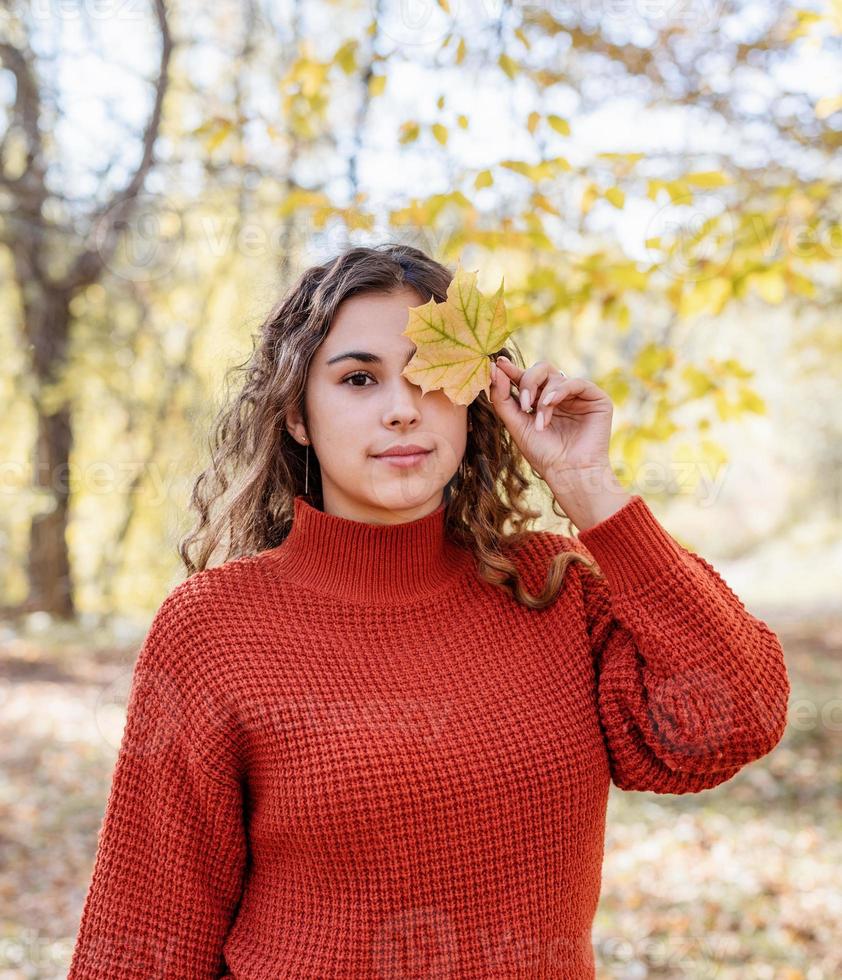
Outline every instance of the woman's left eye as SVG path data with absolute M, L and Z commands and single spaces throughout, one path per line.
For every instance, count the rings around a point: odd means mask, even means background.
M 372 375 L 367 372 L 358 371 L 345 377 L 342 383 L 345 384 L 355 378 L 371 378 L 373 382 L 375 380 Z M 363 383 L 362 385 L 352 384 L 351 387 L 367 387 Z

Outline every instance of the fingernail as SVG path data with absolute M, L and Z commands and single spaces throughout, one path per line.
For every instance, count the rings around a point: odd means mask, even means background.
M 539 411 L 536 414 L 536 427 L 537 431 L 543 431 L 543 413 Z
M 497 366 L 493 361 L 491 364 L 491 375 L 492 381 L 496 381 L 497 375 Z
M 552 391 L 548 391 L 543 395 L 540 403 L 543 405 L 548 405 L 554 394 Z
M 528 411 L 531 401 L 528 389 L 523 389 L 520 394 L 520 401 L 521 407 L 523 411 Z

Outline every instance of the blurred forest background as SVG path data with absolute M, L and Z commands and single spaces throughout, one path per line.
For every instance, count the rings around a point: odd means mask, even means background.
M 543 357 L 602 386 L 616 403 L 611 458 L 626 487 L 644 497 L 679 541 L 711 560 L 747 605 L 781 634 L 794 683 L 789 731 L 774 753 L 715 790 L 680 798 L 611 791 L 603 895 L 593 937 L 602 977 L 830 978 L 842 975 L 842 953 L 832 934 L 842 915 L 842 684 L 842 411 L 842 1 L 796 4 L 774 0 L 393 0 L 291 0 L 6 2 L 0 6 L 0 464 L 0 690 L 3 772 L 0 788 L 0 978 L 63 977 L 75 936 L 122 726 L 133 662 L 150 616 L 184 574 L 175 545 L 194 520 L 187 506 L 192 481 L 207 462 L 207 432 L 224 395 L 224 371 L 247 357 L 259 321 L 300 271 L 350 245 L 400 240 L 478 272 L 482 290 L 504 283 L 515 339 L 529 361 Z

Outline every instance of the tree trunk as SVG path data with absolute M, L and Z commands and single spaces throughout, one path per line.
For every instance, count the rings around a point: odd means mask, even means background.
M 72 618 L 75 612 L 66 532 L 67 528 L 70 490 L 69 458 L 72 442 L 72 432 L 69 406 L 65 405 L 56 414 L 39 416 L 35 452 L 33 482 L 35 486 L 46 491 L 51 504 L 49 510 L 34 517 L 31 524 L 28 574 L 29 578 L 29 594 L 26 604 L 28 610 L 42 610 L 63 618 Z

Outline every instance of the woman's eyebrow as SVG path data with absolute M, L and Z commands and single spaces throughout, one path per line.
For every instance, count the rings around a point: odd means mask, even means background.
M 347 351 L 343 353 L 335 355 L 326 361 L 326 365 L 330 366 L 343 360 L 354 360 L 366 363 L 374 363 L 378 364 L 382 363 L 382 358 L 376 354 L 365 351 Z M 411 360 L 417 348 L 413 346 L 410 350 L 406 358 L 404 367 Z

